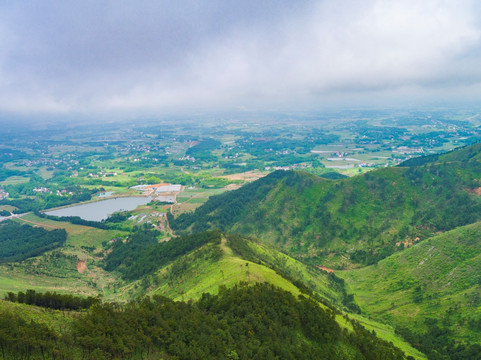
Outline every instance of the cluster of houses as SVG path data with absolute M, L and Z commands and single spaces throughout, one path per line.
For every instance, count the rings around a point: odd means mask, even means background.
M 0 189 L 0 200 L 6 199 L 9 195 L 9 193 L 2 189 Z
M 105 172 L 105 173 L 100 171 L 96 174 L 90 173 L 87 175 L 92 178 L 109 177 L 117 176 L 117 172 Z M 78 177 L 78 172 L 77 175 Z
M 187 156 L 180 158 L 180 160 L 184 160 L 194 162 L 196 161 L 195 157 L 187 155 Z
M 45 187 L 37 187 L 39 188 L 34 188 L 33 191 L 39 193 L 47 193 L 52 194 L 53 192 L 53 191 Z M 73 195 L 73 192 L 68 192 L 68 191 L 64 189 L 62 190 L 56 190 L 56 195 L 59 196 Z
M 291 170 L 300 169 L 311 168 L 312 166 L 312 164 L 308 163 L 302 163 L 298 164 L 293 164 L 289 166 L 277 166 L 273 167 L 269 166 L 265 167 L 265 171 L 278 170 L 288 171 Z
M 43 193 L 47 193 L 47 192 L 51 193 L 53 192 L 48 189 L 49 188 L 42 187 L 37 187 L 39 188 L 34 188 L 33 190 L 34 192 Z

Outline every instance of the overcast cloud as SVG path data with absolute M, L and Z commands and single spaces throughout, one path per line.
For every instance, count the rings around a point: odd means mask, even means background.
M 476 1 L 409 0 L 391 1 L 227 1 L 223 0 L 129 1 L 48 1 L 4 1 L 0 2 L 0 111 L 16 113 L 142 113 L 168 110 L 197 109 L 316 107 L 323 104 L 372 103 L 405 99 L 460 99 L 481 100 L 481 13 Z

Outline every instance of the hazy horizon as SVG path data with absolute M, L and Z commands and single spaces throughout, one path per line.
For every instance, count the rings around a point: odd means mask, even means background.
M 437 106 L 474 105 L 481 99 L 481 45 L 481 8 L 476 1 L 351 1 L 275 1 L 231 3 L 219 1 L 182 1 L 174 3 L 165 1 L 79 2 L 44 1 L 2 2 L 0 8 L 0 115 L 13 117 L 75 117 L 128 118 L 166 114 L 225 111 L 292 111 L 368 107 Z

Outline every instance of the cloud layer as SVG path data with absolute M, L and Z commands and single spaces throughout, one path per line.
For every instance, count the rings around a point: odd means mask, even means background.
M 175 1 L 4 1 L 0 6 L 0 111 L 18 113 L 142 113 L 187 109 L 309 107 L 330 103 L 344 104 L 403 99 L 443 99 L 468 97 L 474 101 L 481 97 L 481 12 L 475 1 L 408 0 L 404 1 L 254 1 L 232 2 L 216 0 L 203 1 L 185 0 Z

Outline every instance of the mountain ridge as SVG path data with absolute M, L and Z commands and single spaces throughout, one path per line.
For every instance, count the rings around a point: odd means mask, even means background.
M 481 144 L 476 144 L 446 154 L 430 158 L 417 165 L 381 169 L 347 179 L 337 180 L 328 180 L 306 173 L 290 171 L 277 171 L 238 190 L 213 197 L 193 213 L 181 215 L 170 221 L 174 229 L 181 232 L 187 229 L 194 232 L 218 227 L 224 231 L 253 235 L 268 243 L 275 244 L 290 254 L 314 263 L 339 269 L 345 267 L 357 267 L 374 263 L 399 250 L 402 243 L 410 243 L 427 238 L 440 231 L 445 231 L 481 220 L 481 198 L 467 190 L 480 187 L 481 169 L 480 153 Z

